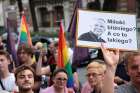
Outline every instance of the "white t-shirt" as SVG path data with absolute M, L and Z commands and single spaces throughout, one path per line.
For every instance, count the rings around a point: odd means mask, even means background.
M 73 58 L 73 50 L 70 48 L 68 48 L 69 55 L 70 61 L 71 65 L 72 64 Z
M 10 92 L 2 90 L 0 90 L 0 93 L 10 93 Z
M 1 79 L 2 83 L 6 90 L 7 91 L 11 92 L 17 89 L 17 87 L 15 83 L 15 77 L 13 73 L 9 73 L 9 76 L 4 79 Z M 3 90 L 1 86 L 0 84 L 0 90 Z

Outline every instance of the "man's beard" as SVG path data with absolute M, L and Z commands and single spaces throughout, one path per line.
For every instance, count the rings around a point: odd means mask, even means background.
M 27 88 L 19 87 L 20 92 L 21 91 L 26 91 L 24 92 L 29 91 L 33 89 L 30 87 Z

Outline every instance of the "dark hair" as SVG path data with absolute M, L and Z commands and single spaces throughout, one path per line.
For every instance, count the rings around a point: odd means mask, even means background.
M 7 51 L 3 50 L 0 50 L 0 55 L 4 55 L 7 59 L 11 61 L 10 55 Z
M 33 49 L 29 46 L 26 44 L 20 44 L 18 47 L 17 54 L 18 54 L 23 50 L 28 54 L 33 55 Z
M 134 61 L 134 57 L 136 56 L 140 56 L 140 52 L 138 51 L 136 52 L 131 52 L 127 53 L 124 60 L 125 62 L 126 70 L 128 70 L 128 67 L 130 63 Z
M 27 65 L 22 65 L 18 67 L 17 67 L 14 74 L 15 74 L 16 81 L 17 79 L 17 75 L 21 72 L 25 70 L 30 70 L 33 74 L 35 79 L 35 75 L 36 75 L 34 70 L 31 66 Z
M 63 72 L 67 75 L 68 78 L 68 74 L 66 70 L 62 68 L 58 68 L 60 69 L 56 69 L 53 73 L 53 79 L 58 73 Z

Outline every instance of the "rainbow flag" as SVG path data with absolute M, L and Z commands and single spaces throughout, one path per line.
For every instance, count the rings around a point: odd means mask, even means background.
M 20 33 L 18 41 L 19 39 L 18 44 L 18 45 L 21 44 L 26 44 L 30 46 L 32 46 L 32 42 L 29 30 L 28 29 L 28 28 L 25 15 L 22 15 L 20 29 Z
M 61 20 L 60 27 L 59 35 L 58 50 L 58 60 L 57 64 L 59 68 L 65 68 L 68 74 L 67 88 L 68 87 L 73 87 L 74 83 L 73 81 L 73 77 L 71 65 L 70 60 L 68 49 L 65 38 L 63 25 Z

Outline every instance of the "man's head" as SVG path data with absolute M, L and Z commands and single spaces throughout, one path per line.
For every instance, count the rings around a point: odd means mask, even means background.
M 0 72 L 4 72 L 4 71 L 8 70 L 8 65 L 9 65 L 11 61 L 9 53 L 3 50 L 0 50 Z
M 132 83 L 136 84 L 140 84 L 140 52 L 130 52 L 132 53 L 128 53 L 126 56 L 126 68 L 128 75 L 129 75 L 132 82 Z
M 23 64 L 29 61 L 32 56 L 33 53 L 33 49 L 27 45 L 23 44 L 19 46 L 17 51 L 18 59 L 21 63 L 19 64 Z
M 104 31 L 105 33 L 105 21 L 102 19 L 97 19 L 95 24 L 94 27 L 93 33 L 98 36 L 101 36 Z
M 16 83 L 19 88 L 19 91 L 27 91 L 32 90 L 32 89 L 34 85 L 34 81 L 35 75 L 34 71 L 30 66 L 26 65 L 21 65 L 23 66 L 18 67 L 15 72 Z
M 49 44 L 49 48 L 48 48 L 51 54 L 54 54 L 55 53 L 58 46 L 58 42 L 52 42 Z
M 37 42 L 35 45 L 35 49 L 40 50 L 43 48 L 43 43 L 41 42 Z
M 100 60 L 93 60 L 92 62 L 88 64 L 87 69 L 87 76 L 86 74 L 89 83 L 91 87 L 93 87 L 100 86 L 102 82 L 103 78 L 104 80 L 104 75 L 106 68 L 105 63 L 104 65 L 104 61 Z

